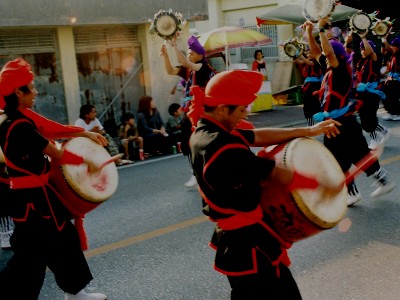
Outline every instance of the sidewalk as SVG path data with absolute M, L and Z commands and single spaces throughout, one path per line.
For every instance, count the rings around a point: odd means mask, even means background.
M 266 127 L 283 127 L 306 126 L 306 120 L 304 116 L 303 109 L 303 105 L 277 105 L 271 110 L 254 113 L 250 113 L 248 116 L 248 120 L 257 128 Z

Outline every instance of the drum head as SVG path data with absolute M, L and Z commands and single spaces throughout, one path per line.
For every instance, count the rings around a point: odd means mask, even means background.
M 328 16 L 332 14 L 335 8 L 336 2 L 335 0 L 306 0 L 305 4 L 302 11 L 304 17 L 308 20 L 314 23 L 317 23 L 319 19 Z
M 179 29 L 178 25 L 178 21 L 174 13 L 170 12 L 161 12 L 154 20 L 154 27 L 157 34 L 158 35 L 164 39 L 171 39 L 176 33 Z
M 297 46 L 293 43 L 291 42 L 289 42 L 284 45 L 284 50 L 287 55 L 292 58 L 294 58 L 298 56 L 303 52 L 301 48 L 302 47 Z
M 76 165 L 72 165 L 66 164 L 61 166 L 64 177 L 68 185 L 82 198 L 90 202 L 102 202 L 109 199 L 113 195 L 117 188 L 118 184 L 118 172 L 115 163 L 109 163 L 97 174 L 92 174 L 88 173 L 86 164 Z M 78 137 L 70 140 L 63 146 L 73 153 L 80 155 L 84 157 L 89 157 L 99 166 L 106 161 L 111 158 L 106 149 L 88 138 L 82 137 Z
M 364 32 L 370 28 L 372 24 L 371 18 L 365 13 L 363 12 L 359 12 L 355 14 L 350 18 L 350 28 L 355 31 L 360 32 Z
M 390 28 L 389 25 L 382 21 L 378 21 L 380 22 L 377 22 L 373 29 L 374 33 L 378 36 L 385 36 L 388 32 Z
M 288 143 L 285 150 L 285 156 L 284 165 L 290 169 L 294 169 L 305 176 L 313 178 L 317 178 L 322 185 L 331 186 L 337 186 L 345 180 L 345 176 L 337 161 L 329 150 L 320 142 L 312 138 L 297 138 Z M 297 206 L 308 219 L 322 228 L 328 229 L 337 225 L 344 216 L 347 209 L 347 188 L 345 185 L 342 190 L 336 194 L 327 193 L 325 188 L 319 187 L 315 190 L 306 189 L 294 191 L 292 194 Z

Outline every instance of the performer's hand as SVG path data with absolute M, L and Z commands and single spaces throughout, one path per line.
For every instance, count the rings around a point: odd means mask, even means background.
M 336 127 L 341 125 L 342 124 L 335 120 L 331 119 L 320 122 L 314 125 L 309 128 L 310 132 L 310 136 L 314 136 L 322 134 L 326 135 L 328 138 L 335 137 L 339 134 L 340 134 L 340 130 Z
M 102 134 L 93 132 L 86 131 L 82 133 L 85 134 L 83 135 L 92 140 L 102 146 L 106 146 L 108 145 L 108 141 L 107 140 Z

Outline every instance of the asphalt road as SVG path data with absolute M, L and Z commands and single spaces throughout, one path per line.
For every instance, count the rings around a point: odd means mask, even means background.
M 86 253 L 94 278 L 87 290 L 105 292 L 110 300 L 229 300 L 229 285 L 225 277 L 213 270 L 214 251 L 208 246 L 213 224 L 202 215 L 200 198 L 196 189 L 186 189 L 183 184 L 191 174 L 187 158 L 179 154 L 137 163 L 130 166 L 119 167 L 119 187 L 114 196 L 86 215 L 85 225 L 91 247 Z M 288 252 L 292 262 L 291 268 L 305 300 L 345 300 L 400 299 L 400 212 L 399 187 L 389 194 L 379 199 L 371 199 L 368 194 L 373 191 L 372 179 L 362 175 L 356 179 L 364 197 L 357 206 L 347 210 L 346 217 L 352 224 L 348 231 L 342 232 L 336 227 L 295 243 Z M 400 159 L 399 153 L 400 123 L 382 121 L 383 124 L 391 128 L 392 135 L 380 160 L 394 181 L 398 183 Z M 63 300 L 62 291 L 57 287 L 51 272 L 48 272 L 39 300 Z M 0 268 L 11 255 L 10 251 L 0 250 Z M 277 126 L 288 126 L 288 118 L 284 117 Z M 258 118 L 261 125 L 265 123 L 261 114 Z M 265 116 L 271 116 L 266 111 Z

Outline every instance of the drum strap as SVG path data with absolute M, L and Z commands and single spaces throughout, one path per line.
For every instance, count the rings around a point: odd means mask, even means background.
M 10 188 L 13 189 L 20 189 L 31 188 L 42 187 L 49 184 L 48 183 L 49 177 L 49 173 L 45 173 L 47 174 L 37 175 L 32 175 L 17 177 L 10 177 Z

